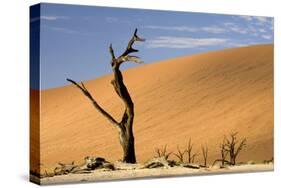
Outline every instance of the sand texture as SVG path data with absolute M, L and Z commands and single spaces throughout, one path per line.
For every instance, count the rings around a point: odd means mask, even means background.
M 176 167 L 167 169 L 168 168 L 146 169 L 129 170 L 107 171 L 95 171 L 91 173 L 87 174 L 73 174 L 44 178 L 40 180 L 40 184 L 44 185 L 47 184 L 51 184 L 70 183 L 99 181 L 116 180 L 132 179 L 149 178 L 153 178 L 181 176 L 201 175 L 229 173 L 237 173 L 254 172 L 258 171 L 262 172 L 273 171 L 273 164 L 256 164 L 254 165 L 245 165 L 228 167 L 220 169 L 214 168 L 191 169 L 187 168 Z

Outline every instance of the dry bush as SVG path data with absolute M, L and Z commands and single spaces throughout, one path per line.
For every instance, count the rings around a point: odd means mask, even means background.
M 231 138 L 229 138 L 225 137 L 226 142 L 225 147 L 225 149 L 229 154 L 230 161 L 229 161 L 231 165 L 235 165 L 236 163 L 236 159 L 238 155 L 241 151 L 246 145 L 246 138 L 242 139 L 241 143 L 237 138 L 237 136 L 238 132 L 234 132 L 236 133 L 231 133 L 229 137 Z
M 167 145 L 166 145 L 161 148 L 157 148 L 155 149 L 156 155 L 155 157 L 160 157 L 158 158 L 163 157 L 167 160 L 172 153 L 173 152 L 167 152 Z
M 181 151 L 178 145 L 177 147 L 177 153 L 173 153 L 173 155 L 174 155 L 178 158 L 180 163 L 184 163 L 184 159 L 186 152 L 186 150 Z
M 222 166 L 224 166 L 225 162 L 229 163 L 230 162 L 226 161 L 226 158 L 228 154 L 228 151 L 226 149 L 226 139 L 224 138 L 223 142 L 220 147 L 221 157 Z
M 242 139 L 243 140 L 239 142 L 239 141 L 237 138 L 238 131 L 234 133 L 230 133 L 229 138 L 226 136 L 225 135 L 222 144 L 220 145 L 221 159 L 216 159 L 213 164 L 213 166 L 216 162 L 221 161 L 223 167 L 225 164 L 234 165 L 236 164 L 236 160 L 238 155 L 241 151 L 246 145 L 246 138 Z M 226 160 L 226 157 L 229 156 L 229 160 Z
M 203 144 L 201 147 L 204 164 L 204 167 L 207 167 L 207 163 L 208 153 L 208 147 L 206 143 L 203 147 Z
M 187 148 L 186 151 L 187 155 L 187 159 L 188 163 L 194 163 L 196 156 L 198 156 L 198 153 L 193 153 L 193 145 L 191 141 L 191 137 L 188 142 Z
M 228 164 L 230 164 L 230 162 L 226 160 L 227 154 L 228 156 L 228 151 L 226 149 L 226 138 L 224 138 L 222 143 L 220 145 L 220 151 L 221 157 L 220 159 L 216 159 L 213 163 L 212 166 L 214 166 L 216 162 L 221 162 L 222 167 L 225 167 L 223 166 L 227 163 Z

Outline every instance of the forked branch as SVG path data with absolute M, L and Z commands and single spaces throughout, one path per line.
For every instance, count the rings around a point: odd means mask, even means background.
M 160 149 L 158 148 L 155 149 L 155 151 L 157 155 L 154 157 L 163 157 L 167 160 L 172 153 L 173 152 L 167 152 L 167 145 L 166 145 Z
M 177 153 L 173 153 L 179 160 L 180 163 L 183 163 L 184 162 L 184 158 L 186 153 L 186 150 L 182 150 L 184 151 L 180 150 L 179 146 L 177 146 Z
M 141 42 L 145 41 L 145 39 L 141 38 L 137 35 L 137 30 L 136 28 L 132 37 L 128 43 L 128 44 L 125 50 L 120 56 L 116 58 L 114 52 L 112 45 L 110 45 L 109 49 L 112 59 L 111 63 L 112 67 L 116 66 L 120 66 L 123 62 L 129 61 L 137 63 L 142 63 L 142 61 L 138 56 L 128 55 L 132 53 L 138 52 L 138 50 L 133 48 L 133 44 L 138 41 Z
M 191 137 L 188 142 L 187 148 L 186 151 L 188 159 L 188 163 L 193 163 L 195 159 L 195 157 L 199 154 L 197 153 L 193 154 L 193 145 L 191 139 Z
M 146 40 L 137 36 L 137 29 L 135 29 L 133 36 L 128 43 L 127 47 L 125 51 L 121 56 L 126 56 L 131 53 L 136 52 L 138 52 L 138 50 L 137 50 L 132 47 L 134 43 L 134 42 L 138 41 L 142 42 Z
M 225 137 L 226 141 L 226 146 L 225 150 L 228 152 L 229 152 L 230 161 L 232 165 L 235 165 L 236 163 L 236 159 L 241 150 L 246 146 L 246 138 L 245 138 L 239 143 L 237 136 L 238 132 L 235 132 L 230 134 L 230 138 Z

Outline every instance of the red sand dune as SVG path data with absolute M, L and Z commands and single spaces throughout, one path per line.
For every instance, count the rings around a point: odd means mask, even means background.
M 201 152 L 201 144 L 207 143 L 209 148 L 209 164 L 219 156 L 219 146 L 224 136 L 232 132 L 239 131 L 238 138 L 247 137 L 247 146 L 241 153 L 238 160 L 240 161 L 269 159 L 273 157 L 273 45 L 259 45 L 255 46 L 236 48 L 177 58 L 145 65 L 124 71 L 124 80 L 135 104 L 135 122 L 134 126 L 137 161 L 142 162 L 153 157 L 155 148 L 167 144 L 168 151 L 175 151 L 178 144 L 182 149 L 187 145 L 187 141 L 191 137 L 194 144 L 195 152 Z M 104 157 L 110 161 L 121 159 L 122 155 L 121 147 L 119 143 L 117 130 L 95 109 L 84 95 L 73 84 L 64 87 L 46 90 L 41 92 L 41 145 L 41 164 L 45 167 L 52 166 L 59 162 L 82 161 L 85 156 L 91 155 Z M 124 109 L 122 101 L 118 97 L 110 83 L 113 75 L 107 75 L 84 83 L 101 106 L 113 115 L 119 121 Z M 198 162 L 202 161 L 201 155 L 196 158 Z

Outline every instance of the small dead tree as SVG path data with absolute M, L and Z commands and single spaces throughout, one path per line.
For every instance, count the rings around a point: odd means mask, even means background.
M 206 143 L 203 147 L 203 144 L 201 147 L 204 164 L 204 167 L 207 167 L 207 163 L 208 153 L 208 147 Z
M 221 158 L 222 166 L 224 166 L 225 162 L 229 162 L 228 163 L 230 162 L 226 161 L 226 158 L 228 154 L 228 151 L 226 149 L 226 141 L 224 140 L 226 140 L 224 137 L 223 143 L 221 145 L 220 150 L 221 154 Z
M 193 145 L 191 141 L 191 137 L 188 142 L 188 143 L 186 151 L 187 155 L 187 159 L 188 163 L 194 163 L 195 159 L 198 154 L 196 153 L 193 154 Z
M 117 128 L 119 133 L 119 138 L 123 151 L 123 161 L 127 163 L 136 163 L 135 149 L 134 142 L 133 128 L 134 114 L 134 104 L 128 91 L 123 81 L 123 77 L 121 72 L 119 68 L 120 68 L 121 64 L 125 62 L 131 62 L 140 63 L 142 62 L 139 57 L 130 54 L 139 51 L 133 48 L 133 44 L 138 41 L 143 41 L 145 40 L 137 36 L 137 29 L 136 29 L 126 48 L 124 52 L 118 57 L 115 56 L 114 51 L 111 44 L 109 49 L 111 56 L 111 65 L 114 77 L 114 78 L 111 82 L 117 94 L 123 102 L 125 106 L 125 109 L 121 121 L 118 121 L 115 119 L 99 105 L 83 83 L 79 84 L 71 79 L 66 80 L 70 82 L 79 88 L 82 92 L 91 102 L 96 109 L 98 111 L 106 118 L 111 122 L 113 126 Z
M 222 167 L 224 167 L 225 163 L 230 164 L 230 162 L 226 160 L 227 154 L 228 156 L 228 151 L 226 149 L 226 138 L 224 137 L 223 141 L 220 145 L 220 151 L 221 157 L 220 159 L 216 159 L 213 163 L 212 165 L 214 166 L 216 162 L 221 162 Z
M 178 145 L 177 148 L 177 153 L 173 153 L 173 155 L 174 155 L 178 158 L 180 163 L 184 163 L 184 159 L 186 152 L 186 150 L 182 151 L 182 149 L 181 151 Z
M 191 159 L 191 163 L 194 163 L 196 158 L 196 157 L 200 154 L 196 153 L 192 155 Z
M 161 148 L 160 149 L 158 148 L 155 149 L 156 155 L 155 157 L 163 157 L 167 160 L 172 153 L 173 152 L 167 152 L 167 145 L 166 145 Z
M 241 151 L 246 145 L 246 138 L 245 138 L 240 142 L 238 141 L 237 136 L 238 132 L 235 132 L 230 134 L 230 138 L 225 137 L 226 142 L 225 143 L 225 149 L 229 154 L 229 161 L 231 165 L 235 165 L 236 163 L 236 159 L 238 155 Z

